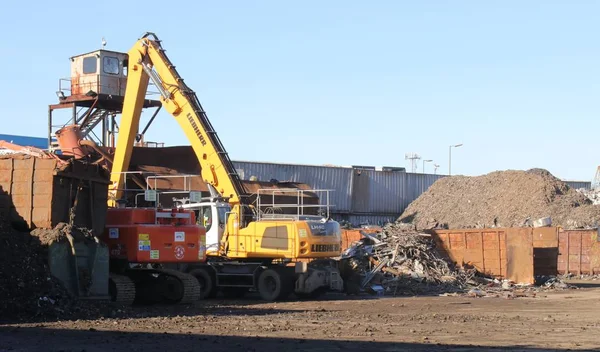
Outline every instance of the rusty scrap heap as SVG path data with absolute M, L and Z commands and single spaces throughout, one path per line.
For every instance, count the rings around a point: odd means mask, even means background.
M 354 274 L 354 292 L 358 289 L 370 291 L 373 293 L 391 295 L 401 295 L 423 293 L 435 293 L 464 291 L 475 272 L 473 271 L 453 268 L 440 254 L 431 235 L 415 231 L 413 226 L 397 222 L 386 225 L 381 232 L 375 235 L 363 233 L 364 238 L 359 241 L 345 251 L 341 260 L 346 263 L 347 270 L 352 270 Z
M 5 319 L 24 316 L 62 316 L 66 305 L 70 304 L 71 300 L 63 286 L 51 275 L 47 262 L 47 248 L 35 237 L 26 232 L 20 232 L 13 229 L 4 218 L 0 218 L 0 320 Z
M 445 177 L 437 181 L 424 193 L 407 207 L 399 219 L 400 221 L 413 224 L 419 229 L 448 228 L 452 229 L 469 228 L 529 227 L 534 225 L 535 220 L 547 217 L 551 218 L 552 225 L 568 229 L 595 228 L 600 222 L 600 206 L 594 205 L 590 199 L 573 189 L 546 170 L 540 169 L 533 169 L 526 171 L 510 170 L 493 172 L 485 175 L 472 177 L 462 176 Z

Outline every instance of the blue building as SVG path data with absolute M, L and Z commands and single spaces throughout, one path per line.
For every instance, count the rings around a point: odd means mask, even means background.
M 23 136 L 3 134 L 0 134 L 0 139 L 11 143 L 23 146 L 28 146 L 35 147 L 41 149 L 48 149 L 48 139 L 46 138 Z

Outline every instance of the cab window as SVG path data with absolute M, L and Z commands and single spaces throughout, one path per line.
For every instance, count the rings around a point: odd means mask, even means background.
M 227 213 L 230 212 L 230 208 L 228 207 L 219 207 L 217 208 L 218 214 L 218 219 L 219 225 L 225 225 L 227 220 Z
M 115 57 L 105 56 L 103 58 L 103 69 L 104 73 L 108 74 L 112 74 L 116 75 L 119 74 L 119 59 Z
M 83 58 L 83 74 L 89 74 L 96 73 L 97 71 L 97 59 L 94 55 L 94 57 L 87 57 Z
M 212 211 L 211 207 L 202 207 L 200 211 L 200 218 L 202 226 L 204 226 L 207 232 L 209 231 L 212 225 Z

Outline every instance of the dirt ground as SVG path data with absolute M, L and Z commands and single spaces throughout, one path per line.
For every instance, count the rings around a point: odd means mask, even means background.
M 126 318 L 98 317 L 92 320 L 37 322 L 0 325 L 0 351 L 187 351 L 200 350 L 223 351 L 267 351 L 271 350 L 334 351 L 480 351 L 492 349 L 518 351 L 587 350 L 600 350 L 600 282 L 586 282 L 577 290 L 541 293 L 535 297 L 513 299 L 456 297 L 409 297 L 383 298 L 363 297 L 350 299 L 346 296 L 331 296 L 319 301 L 290 301 L 273 304 L 264 303 L 251 297 L 242 301 L 203 301 L 190 306 L 137 307 Z

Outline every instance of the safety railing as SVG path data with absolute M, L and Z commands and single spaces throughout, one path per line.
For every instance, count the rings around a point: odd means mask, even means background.
M 119 173 L 124 175 L 124 179 L 123 188 L 115 189 L 123 194 L 122 199 L 127 200 L 133 198 L 133 207 L 139 207 L 142 202 L 143 196 L 143 202 L 152 204 L 152 207 L 157 208 L 161 207 L 161 195 L 179 195 L 181 198 L 186 196 L 191 200 L 201 199 L 201 192 L 193 189 L 193 180 L 197 179 L 201 180 L 201 176 L 184 174 L 174 175 L 156 175 L 155 173 L 140 171 L 129 171 Z M 137 183 L 139 188 L 132 188 L 127 186 L 132 182 Z M 139 184 L 142 179 L 145 184 L 145 188 Z M 132 178 L 136 178 L 135 182 Z
M 304 190 L 292 188 L 286 189 L 259 189 L 256 194 L 257 216 L 258 220 L 301 220 L 307 218 L 316 216 L 330 218 L 330 208 L 334 206 L 330 201 L 330 193 L 334 190 L 324 189 L 318 189 Z M 286 200 L 290 200 L 294 199 L 295 203 L 287 203 Z
M 126 77 L 110 77 L 97 74 L 98 75 L 89 75 L 79 76 L 77 82 L 74 83 L 74 78 L 60 78 L 57 93 L 60 99 L 71 95 L 85 95 L 89 92 L 92 91 L 97 94 L 101 94 L 106 91 L 116 90 L 120 96 L 124 96 L 126 87 Z M 150 87 L 155 87 L 154 83 L 150 82 L 145 96 L 155 96 L 160 94 L 159 90 L 154 90 Z M 111 84 L 102 84 L 101 76 L 103 77 L 107 77 L 107 82 L 111 82 Z M 118 94 L 110 93 L 116 95 Z

